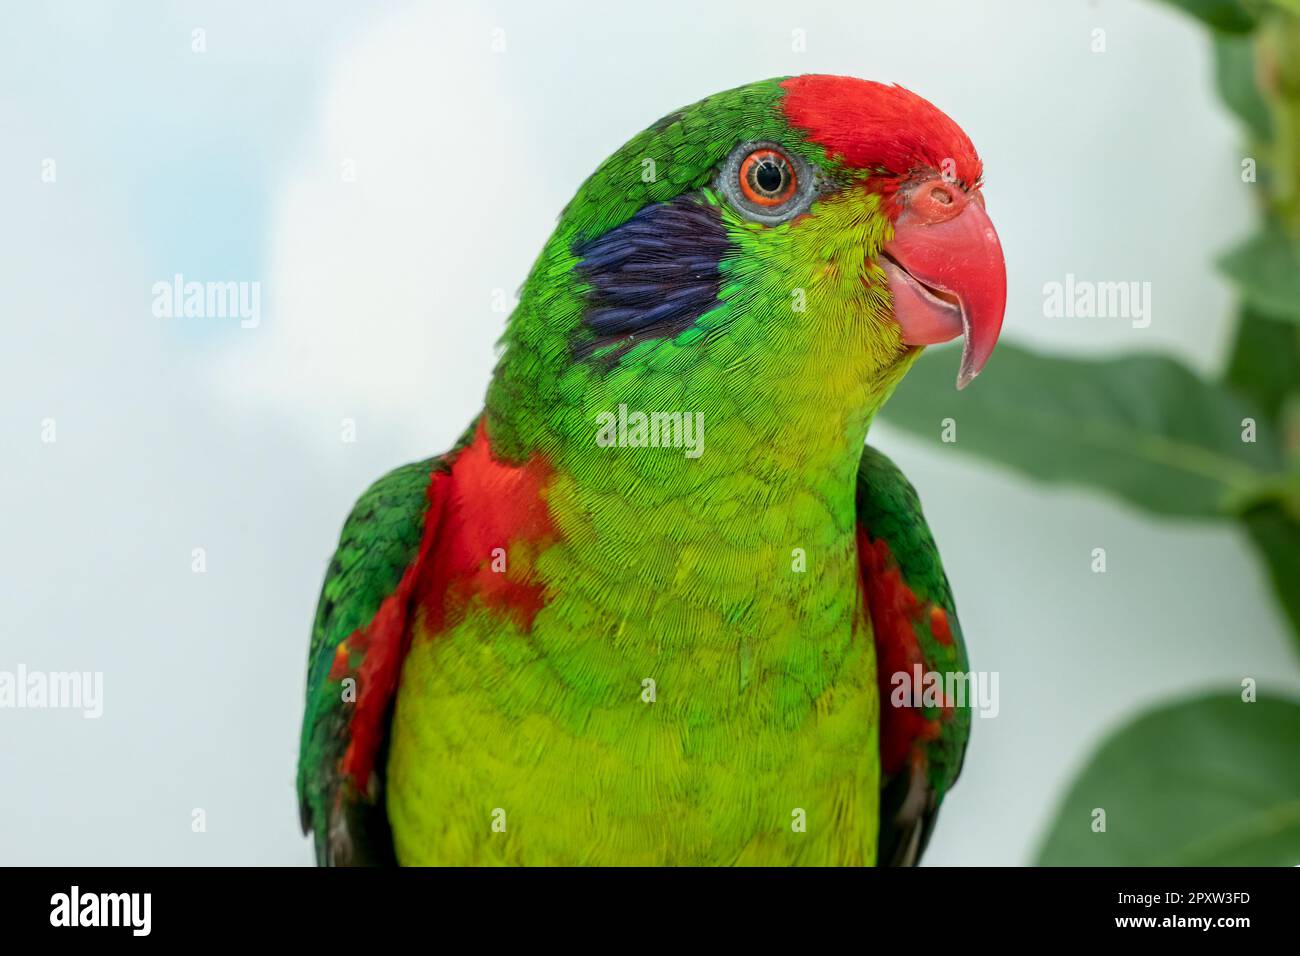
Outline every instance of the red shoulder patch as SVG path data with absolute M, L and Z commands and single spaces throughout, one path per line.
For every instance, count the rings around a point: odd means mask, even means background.
M 385 720 L 396 690 L 410 638 L 413 606 L 423 607 L 430 632 L 438 633 L 460 617 L 472 596 L 516 618 L 527 629 L 544 603 L 542 588 L 530 577 L 533 561 L 557 536 L 543 494 L 553 471 L 537 457 L 518 467 L 495 459 L 482 418 L 471 443 L 458 452 L 449 472 L 433 471 L 427 491 L 429 503 L 419 551 L 393 593 L 386 598 L 368 625 L 353 632 L 338 648 L 329 678 L 337 681 L 349 676 L 356 678 L 356 700 L 348 725 L 349 742 L 340 766 L 359 791 L 365 794 L 386 729 Z M 502 553 L 506 558 L 506 571 L 493 570 Z
M 547 462 L 535 456 L 520 466 L 495 459 L 482 418 L 472 443 L 463 449 L 452 466 L 438 539 L 417 588 L 416 598 L 425 612 L 427 629 L 435 635 L 462 618 L 471 599 L 515 618 L 520 627 L 528 629 L 545 601 L 541 586 L 532 575 L 535 560 L 558 536 L 544 495 L 554 472 Z

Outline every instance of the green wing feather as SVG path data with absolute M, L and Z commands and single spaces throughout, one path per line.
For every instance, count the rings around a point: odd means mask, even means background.
M 969 669 L 965 645 L 949 584 L 916 491 L 897 466 L 881 452 L 867 445 L 860 463 L 857 490 L 858 523 L 870 540 L 886 542 L 890 560 L 918 604 L 909 622 L 926 671 L 966 674 Z M 913 745 L 918 758 L 882 781 L 881 818 L 878 861 L 881 865 L 915 865 L 924 849 L 933 829 L 939 805 L 959 775 L 970 730 L 970 709 L 968 700 L 944 713 L 926 714 L 938 720 L 938 734 L 930 739 L 918 739 Z M 882 679 L 882 735 L 891 716 L 888 681 Z M 932 611 L 940 608 L 949 634 L 937 634 Z M 877 633 L 878 657 L 884 656 L 880 648 L 881 634 Z M 881 609 L 871 608 L 873 620 Z
M 382 797 L 383 754 L 376 760 L 371 785 L 361 793 L 339 767 L 350 742 L 349 723 L 354 704 L 346 700 L 341 679 L 331 679 L 331 671 L 340 644 L 371 623 L 384 600 L 393 595 L 419 551 L 429 502 L 427 490 L 433 474 L 448 470 L 445 456 L 405 465 L 380 478 L 359 499 L 348 518 L 324 582 L 313 627 L 308 660 L 307 692 L 297 783 L 301 820 L 304 832 L 313 833 L 318 864 L 390 863 L 393 852 Z

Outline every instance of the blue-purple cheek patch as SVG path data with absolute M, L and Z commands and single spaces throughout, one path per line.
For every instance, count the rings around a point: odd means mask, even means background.
M 573 250 L 580 261 L 574 269 L 589 288 L 582 328 L 574 345 L 575 357 L 583 358 L 609 346 L 621 346 L 612 352 L 615 357 L 642 339 L 672 337 L 691 326 L 697 318 L 717 305 L 721 279 L 718 263 L 731 248 L 717 207 L 686 196 L 648 206 L 624 223 Z

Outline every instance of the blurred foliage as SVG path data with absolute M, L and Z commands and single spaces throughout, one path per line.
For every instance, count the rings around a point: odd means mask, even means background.
M 1277 504 L 1265 504 L 1249 510 L 1244 517 L 1247 528 L 1255 545 L 1265 557 L 1273 585 L 1295 630 L 1300 633 L 1300 523 Z M 1295 742 L 1300 746 L 1300 738 Z
M 1260 92 L 1254 76 L 1254 40 L 1249 36 L 1215 34 L 1214 39 L 1217 89 L 1222 99 L 1245 125 L 1256 140 L 1267 141 L 1272 137 L 1272 119 L 1267 102 Z
M 1219 267 L 1234 283 L 1245 302 L 1268 316 L 1300 325 L 1300 257 L 1279 223 L 1270 221 L 1256 234 L 1220 258 Z
M 1231 34 L 1249 33 L 1255 28 L 1257 21 L 1252 9 L 1253 5 L 1241 0 L 1166 0 L 1171 5 L 1177 7 L 1197 18 L 1207 25 L 1222 33 Z
M 882 414 L 893 426 L 941 442 L 948 418 L 956 428 L 955 450 L 983 456 L 1033 479 L 1094 487 L 1150 514 L 1235 523 L 1253 545 L 1300 647 L 1300 0 L 1163 0 L 1211 28 L 1217 93 L 1243 125 L 1247 141 L 1240 172 L 1225 170 L 1224 189 L 1241 184 L 1255 199 L 1261 221 L 1255 233 L 1222 255 L 1217 264 L 1241 297 L 1234 342 L 1221 380 L 1209 382 L 1173 358 L 1145 355 L 1087 360 L 1044 355 L 1001 343 L 985 375 L 961 394 L 950 390 L 957 362 L 951 349 L 923 354 Z M 1147 713 L 1109 737 L 1073 785 L 1042 848 L 1040 864 L 1300 864 L 1300 704 L 1278 701 L 1246 702 L 1231 696 L 1190 700 Z M 1110 828 L 1102 835 L 1090 827 L 1093 808 L 1105 808 Z
M 1262 438 L 1253 444 L 1242 442 L 1243 420 L 1264 418 L 1257 404 L 1220 383 L 1205 381 L 1171 358 L 1148 355 L 1092 360 L 1040 355 L 1003 342 L 996 352 L 997 368 L 960 394 L 952 388 L 953 369 L 947 360 L 917 362 L 889 406 L 889 422 L 911 432 L 939 436 L 944 418 L 955 421 L 955 448 L 980 454 L 1038 479 L 1086 485 L 1104 489 L 1141 508 L 1168 515 L 1213 518 L 1240 512 L 1252 501 L 1269 498 L 1284 481 L 1282 458 L 1276 446 Z
M 1039 865 L 1290 865 L 1300 859 L 1300 763 L 1294 759 L 1296 743 L 1300 738 L 1300 704 L 1265 698 L 1246 704 L 1236 694 L 1201 697 L 1154 709 L 1105 740 L 1072 785 L 1039 855 Z M 1104 811 L 1104 832 L 1096 829 L 1103 823 L 1097 811 Z
M 1295 326 L 1287 321 L 1274 319 L 1247 306 L 1242 308 L 1240 323 L 1225 377 L 1228 384 L 1258 402 L 1263 412 L 1280 426 L 1285 417 L 1284 407 L 1289 397 L 1295 395 L 1295 383 L 1300 382 L 1300 349 L 1293 347 L 1297 332 Z M 1283 447 L 1295 447 L 1295 441 L 1284 435 L 1279 435 Z

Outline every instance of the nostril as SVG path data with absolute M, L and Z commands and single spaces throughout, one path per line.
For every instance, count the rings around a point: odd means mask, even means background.
M 946 221 L 960 214 L 967 204 L 969 195 L 961 183 L 948 182 L 937 175 L 906 184 L 902 194 L 901 208 L 911 220 L 935 223 Z

